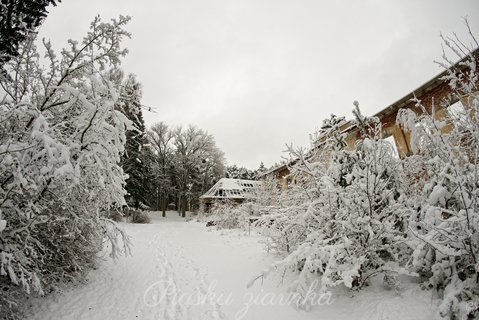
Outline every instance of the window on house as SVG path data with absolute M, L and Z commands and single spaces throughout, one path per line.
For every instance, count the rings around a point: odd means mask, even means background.
M 447 108 L 448 113 L 452 120 L 455 122 L 463 123 L 467 121 L 467 117 L 468 117 L 467 111 L 465 107 L 461 101 L 457 101 L 449 106 Z
M 383 139 L 383 140 L 391 145 L 391 149 L 395 158 L 399 158 L 399 153 L 397 147 L 396 142 L 393 136 L 392 135 L 388 137 Z

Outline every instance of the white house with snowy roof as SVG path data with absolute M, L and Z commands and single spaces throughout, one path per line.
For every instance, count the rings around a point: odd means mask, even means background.
M 204 211 L 208 212 L 213 204 L 218 201 L 231 201 L 235 203 L 241 203 L 247 200 L 251 200 L 257 197 L 261 183 L 260 181 L 238 179 L 222 178 L 210 189 L 205 194 L 200 197 L 200 205 Z

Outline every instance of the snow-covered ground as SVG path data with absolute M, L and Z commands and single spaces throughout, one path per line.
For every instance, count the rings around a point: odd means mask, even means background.
M 259 280 L 251 287 L 247 288 L 248 282 L 258 275 L 274 261 L 275 257 L 264 251 L 261 237 L 238 231 L 217 231 L 195 221 L 186 222 L 174 212 L 168 212 L 168 218 L 163 218 L 157 213 L 151 213 L 152 223 L 147 225 L 123 224 L 132 238 L 132 256 L 121 257 L 115 262 L 106 258 L 97 270 L 91 272 L 85 285 L 77 286 L 57 296 L 52 296 L 33 302 L 31 319 L 157 319 L 161 320 L 174 319 L 227 319 L 236 320 L 295 319 L 299 320 L 318 319 L 432 319 L 436 304 L 430 292 L 420 290 L 416 284 L 405 284 L 399 295 L 379 284 L 369 287 L 354 296 L 348 291 L 338 291 L 308 312 L 294 309 L 285 298 L 280 301 L 280 297 L 287 297 L 286 285 L 279 275 L 263 281 Z

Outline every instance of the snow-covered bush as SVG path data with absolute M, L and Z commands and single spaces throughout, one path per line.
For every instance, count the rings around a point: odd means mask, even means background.
M 255 226 L 259 227 L 260 231 L 266 238 L 266 251 L 275 253 L 280 256 L 284 256 L 291 253 L 300 244 L 316 225 L 315 222 L 307 218 L 303 220 L 299 218 L 304 216 L 310 205 L 308 201 L 307 192 L 302 185 L 297 184 L 292 186 L 273 202 L 267 204 L 257 203 L 256 210 L 259 214 L 258 220 L 255 222 Z
M 206 216 L 207 221 L 214 225 L 219 229 L 236 229 L 236 228 L 245 230 L 249 228 L 251 224 L 252 210 L 252 204 L 248 202 L 240 204 L 229 201 L 219 201 L 213 204 L 211 209 L 211 213 Z
M 445 46 L 461 57 L 464 52 L 468 54 L 456 67 L 444 56 L 445 61 L 442 65 L 446 68 L 448 74 L 444 77 L 449 83 L 453 93 L 446 101 L 437 102 L 429 113 L 421 101 L 416 99 L 416 106 L 423 111 L 420 115 L 408 110 L 403 111 L 398 117 L 398 121 L 411 132 L 413 144 L 416 155 L 424 164 L 425 172 L 420 178 L 423 188 L 418 190 L 419 197 L 411 204 L 418 210 L 409 223 L 410 244 L 414 251 L 409 266 L 425 278 L 425 286 L 436 289 L 443 298 L 438 317 L 449 319 L 470 319 L 479 317 L 479 166 L 479 105 L 478 84 L 479 78 L 477 53 L 458 42 L 445 38 Z M 460 116 L 453 110 L 447 115 L 440 116 L 440 109 L 445 108 L 456 100 L 460 106 Z
M 110 208 L 124 205 L 124 194 L 125 176 L 119 164 L 121 154 L 124 150 L 125 132 L 131 124 L 123 114 L 114 108 L 118 90 L 108 78 L 108 69 L 117 67 L 126 50 L 120 47 L 121 39 L 130 35 L 123 29 L 129 18 L 121 17 L 106 24 L 97 17 L 91 25 L 91 29 L 82 41 L 69 41 L 69 46 L 63 50 L 59 56 L 55 54 L 49 42 L 42 41 L 46 51 L 43 61 L 35 46 L 35 39 L 31 38 L 21 46 L 19 55 L 4 65 L 4 69 L 0 75 L 0 83 L 4 92 L 0 105 L 0 219 L 0 313 L 4 315 L 13 312 L 20 302 L 21 295 L 30 293 L 45 294 L 54 290 L 58 284 L 73 280 L 95 264 L 97 253 L 107 243 L 113 257 L 128 249 L 128 238 L 107 215 Z
M 107 218 L 116 222 L 122 222 L 124 219 L 124 215 L 120 209 L 118 208 L 112 208 L 109 212 Z
M 272 231 L 276 231 L 276 237 L 269 235 L 276 244 L 276 250 L 284 250 L 285 258 L 272 266 L 271 270 L 293 270 L 299 273 L 291 288 L 295 293 L 306 294 L 313 282 L 319 281 L 321 290 L 340 285 L 352 288 L 359 288 L 366 284 L 369 277 L 383 272 L 388 282 L 398 273 L 407 273 L 401 266 L 408 248 L 401 244 L 404 240 L 409 210 L 404 203 L 405 199 L 402 193 L 402 178 L 399 160 L 394 157 L 392 147 L 389 143 L 381 139 L 381 127 L 378 121 L 363 118 L 356 109 L 357 125 L 362 128 L 363 140 L 358 141 L 355 150 L 349 151 L 339 129 L 340 122 L 334 117 L 325 123 L 323 130 L 318 136 L 323 137 L 322 144 L 316 147 L 315 155 L 308 154 L 290 149 L 293 156 L 298 159 L 298 164 L 292 168 L 298 185 L 290 191 L 290 200 L 284 207 L 273 211 L 262 219 L 270 219 Z M 300 301 L 297 307 L 308 307 L 308 301 Z
M 131 222 L 134 223 L 147 224 L 151 222 L 151 220 L 147 212 L 139 210 L 132 210 L 129 214 L 130 217 L 131 215 Z
M 255 190 L 256 196 L 253 202 L 255 205 L 253 210 L 255 211 L 255 215 L 261 215 L 261 212 L 259 212 L 260 208 L 278 205 L 281 201 L 282 196 L 283 196 L 280 185 L 278 183 L 277 179 L 272 177 L 264 177 L 261 181 L 257 186 Z

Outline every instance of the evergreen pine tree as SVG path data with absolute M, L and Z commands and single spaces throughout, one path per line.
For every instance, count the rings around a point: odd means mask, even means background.
M 126 199 L 128 205 L 137 208 L 145 208 L 149 205 L 147 196 L 150 192 L 149 187 L 150 172 L 148 164 L 152 161 L 152 155 L 151 150 L 147 148 L 148 140 L 145 131 L 145 127 L 140 99 L 142 95 L 141 89 L 141 85 L 133 74 L 129 74 L 123 83 L 119 101 L 117 106 L 126 116 L 132 122 L 132 126 L 126 135 L 127 139 L 124 154 L 121 161 L 122 168 L 128 176 L 126 187 L 127 192 Z

